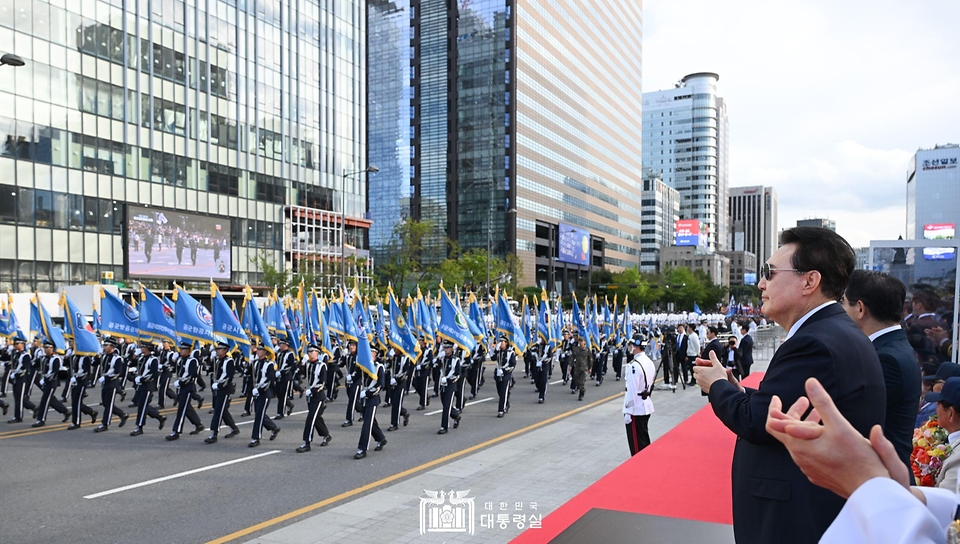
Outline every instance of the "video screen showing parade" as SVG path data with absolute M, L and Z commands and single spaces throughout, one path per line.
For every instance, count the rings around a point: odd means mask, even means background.
M 231 230 L 229 220 L 159 209 L 134 206 L 127 206 L 127 275 L 132 278 L 141 277 L 179 279 L 200 279 L 229 280 L 231 273 Z

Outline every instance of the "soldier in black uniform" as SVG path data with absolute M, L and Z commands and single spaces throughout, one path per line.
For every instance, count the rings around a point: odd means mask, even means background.
M 36 415 L 36 421 L 31 427 L 44 427 L 48 410 L 51 406 L 59 413 L 64 415 L 64 422 L 70 419 L 70 411 L 56 398 L 55 391 L 60 385 L 59 377 L 62 360 L 60 356 L 55 353 L 55 346 L 52 342 L 48 341 L 43 344 L 46 353 L 41 364 L 41 377 L 39 383 L 42 389 L 42 397 Z
M 610 342 L 602 342 L 600 346 L 600 350 L 594 359 L 593 376 L 597 381 L 596 385 L 600 387 L 607 370 L 607 361 L 610 350 Z
M 292 411 L 294 404 L 291 398 L 292 394 L 292 385 L 294 377 L 297 371 L 297 365 L 296 356 L 289 348 L 288 340 L 282 339 L 278 341 L 279 350 L 276 361 L 277 367 L 276 376 L 277 380 L 276 384 L 277 412 L 275 419 L 279 420 L 284 418 L 285 414 L 289 415 Z
M 126 365 L 117 348 L 117 341 L 112 338 L 106 338 L 103 342 L 104 353 L 101 359 L 102 374 L 98 381 L 101 385 L 101 404 L 104 408 L 104 415 L 99 426 L 93 430 L 98 433 L 108 430 L 113 415 L 120 417 L 119 427 L 123 427 L 129 416 L 115 405 L 115 399 L 122 382 L 122 377 L 126 372 Z
M 416 392 L 419 396 L 419 404 L 417 410 L 423 410 L 430 404 L 430 398 L 427 393 L 429 380 L 434 367 L 435 359 L 433 349 L 426 344 L 426 340 L 424 336 L 419 337 L 420 352 L 418 360 L 415 366 L 413 381 L 413 386 Z
M 407 385 L 412 369 L 413 364 L 408 357 L 396 350 L 391 350 L 392 356 L 388 358 L 389 366 L 390 364 L 388 381 L 391 386 L 390 392 L 391 416 L 391 426 L 386 430 L 391 431 L 399 429 L 399 420 L 402 415 L 403 418 L 403 425 L 407 427 L 409 420 L 409 411 L 401 405 L 407 390 Z
M 534 371 L 536 388 L 539 396 L 538 403 L 542 405 L 545 401 L 545 396 L 549 379 L 552 374 L 552 365 L 553 351 L 547 344 L 545 339 L 540 338 L 535 348 L 536 359 Z
M 159 429 L 162 430 L 166 420 L 166 416 L 161 416 L 157 408 L 150 405 L 153 394 L 158 390 L 157 381 L 160 374 L 160 359 L 154 355 L 155 347 L 152 342 L 142 342 L 141 347 L 141 363 L 139 374 L 134 380 L 136 387 L 134 401 L 138 408 L 138 412 L 135 430 L 130 433 L 131 437 L 142 435 L 147 415 L 159 421 Z
M 11 361 L 14 350 L 12 343 L 3 347 L 0 351 L 0 398 L 6 398 L 8 378 L 12 367 Z M 8 406 L 2 401 L 0 401 L 0 406 Z M 6 411 L 4 411 L 4 415 L 6 415 Z
M 568 371 L 570 359 L 570 351 L 573 343 L 569 330 L 563 330 L 560 348 L 560 353 L 558 358 L 560 366 L 563 381 L 563 385 L 567 385 L 569 380 L 569 375 Z
M 461 373 L 461 360 L 453 354 L 454 343 L 446 339 L 443 343 L 444 354 L 439 360 L 440 377 L 438 381 L 440 389 L 443 408 L 441 422 L 441 427 L 437 434 L 447 434 L 449 419 L 454 419 L 454 428 L 458 428 L 460 421 L 460 412 L 453 405 L 454 389 Z
M 510 347 L 506 336 L 501 334 L 499 339 L 499 343 L 493 355 L 493 359 L 496 364 L 495 374 L 494 377 L 499 397 L 498 410 L 498 418 L 502 418 L 509 410 L 510 406 L 509 399 L 509 394 L 512 382 L 512 374 L 517 364 L 515 351 Z
M 175 369 L 175 357 L 170 340 L 164 339 L 162 343 L 162 349 L 156 353 L 160 367 L 160 374 L 157 383 L 157 405 L 158 409 L 164 409 L 166 398 L 176 399 L 175 395 L 169 388 L 171 377 Z
M 365 457 L 371 434 L 377 442 L 376 451 L 381 451 L 387 443 L 386 439 L 376 420 L 376 409 L 381 402 L 380 394 L 385 378 L 385 370 L 379 359 L 378 350 L 373 350 L 371 354 L 373 358 L 373 364 L 375 372 L 375 377 L 369 375 L 364 372 L 362 376 L 363 383 L 358 395 L 359 400 L 362 404 L 363 424 L 357 452 L 353 458 L 360 459 Z
M 255 447 L 259 445 L 262 434 L 262 429 L 265 428 L 271 431 L 270 440 L 274 440 L 281 430 L 266 414 L 270 399 L 273 395 L 276 378 L 276 364 L 268 358 L 266 348 L 261 345 L 257 350 L 257 355 L 253 365 L 254 386 L 252 392 L 254 399 L 254 413 L 255 419 L 253 424 L 252 437 L 249 447 Z
M 74 430 L 81 427 L 81 414 L 91 415 L 91 424 L 95 423 L 99 413 L 83 403 L 83 399 L 86 389 L 95 377 L 95 369 L 93 364 L 95 357 L 90 355 L 80 355 L 74 354 L 72 375 L 70 382 L 72 423 L 67 430 Z
M 8 423 L 18 423 L 23 421 L 23 412 L 25 407 L 31 410 L 32 403 L 28 406 L 29 399 L 25 399 L 28 381 L 32 375 L 32 359 L 30 354 L 25 348 L 26 341 L 22 338 L 16 338 L 14 341 L 14 351 L 11 357 L 11 365 L 10 378 L 13 388 L 12 390 L 14 398 L 14 413 L 13 418 L 8 421 Z
M 254 386 L 253 367 L 253 361 L 241 356 L 235 360 L 237 369 L 241 374 L 242 378 L 242 382 L 241 395 L 244 399 L 244 410 L 241 414 L 241 417 L 246 417 L 252 415 L 253 401 L 252 391 Z
M 324 393 L 327 401 L 331 401 L 337 398 L 339 386 L 339 379 L 342 374 L 339 369 L 343 355 L 343 351 L 334 332 L 329 333 L 332 354 L 327 363 L 327 368 Z
M 321 353 L 319 347 L 312 344 L 307 347 L 305 394 L 307 398 L 308 411 L 303 434 L 303 444 L 296 449 L 296 453 L 310 452 L 314 431 L 324 438 L 319 446 L 327 446 L 332 439 L 322 416 L 325 409 L 326 397 L 325 389 L 327 381 L 328 369 L 327 361 L 329 356 Z
M 128 340 L 124 340 L 122 351 L 122 359 L 125 364 L 124 370 L 121 379 L 119 390 L 121 402 L 125 401 L 126 395 L 126 387 L 130 374 L 130 368 L 136 369 L 138 356 L 136 342 Z
M 211 388 L 213 392 L 213 416 L 210 428 L 212 433 L 204 442 L 210 444 L 217 442 L 219 429 L 224 422 L 231 428 L 231 432 L 224 436 L 229 439 L 241 433 L 229 411 L 231 396 L 235 391 L 233 379 L 236 369 L 236 361 L 228 354 L 229 344 L 221 341 L 216 344 L 215 356 L 213 360 L 213 373 L 211 377 Z
M 177 440 L 182 432 L 185 416 L 196 428 L 189 433 L 194 436 L 205 430 L 199 417 L 190 402 L 191 394 L 195 392 L 197 377 L 199 373 L 199 361 L 191 354 L 192 342 L 182 342 L 180 346 L 181 365 L 180 373 L 173 386 L 178 390 L 178 411 L 172 426 L 172 433 L 165 438 L 169 441 Z
M 454 405 L 458 413 L 462 413 L 465 405 L 465 399 L 466 379 L 469 372 L 471 360 L 465 357 L 463 348 L 455 347 L 455 356 L 461 361 L 461 367 L 459 375 L 455 385 L 454 398 Z
M 433 392 L 432 397 L 439 397 L 440 393 L 440 383 L 441 370 L 439 365 L 436 361 L 443 355 L 438 352 L 442 350 L 438 350 L 437 355 L 431 370 L 431 378 L 433 381 Z
M 361 372 L 356 363 L 357 353 L 357 344 L 356 340 L 350 339 L 348 342 L 348 352 L 343 358 L 340 365 L 343 369 L 346 383 L 347 399 L 346 418 L 341 427 L 348 427 L 353 425 L 353 415 L 354 411 L 359 411 L 357 407 L 358 393 L 361 386 L 362 377 Z
M 619 344 L 615 342 L 611 342 L 613 349 L 613 359 L 612 363 L 616 376 L 616 381 L 620 381 L 622 374 L 622 368 L 626 352 L 626 348 L 625 344 L 626 342 L 625 338 L 621 338 Z
M 60 402 L 64 404 L 68 402 L 67 398 L 70 388 L 70 380 L 75 357 L 74 346 L 73 340 L 68 340 L 68 346 L 66 352 L 61 358 L 61 365 L 58 374 L 58 380 L 63 386 L 60 396 Z
M 482 384 L 481 380 L 484 363 L 488 354 L 482 340 L 477 342 L 476 347 L 471 355 L 471 364 L 468 373 L 467 380 L 470 386 L 470 392 L 469 399 L 471 400 L 475 398 L 479 391 L 479 389 Z

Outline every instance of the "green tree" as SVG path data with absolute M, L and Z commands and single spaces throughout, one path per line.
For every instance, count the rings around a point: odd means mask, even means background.
M 392 284 L 398 295 L 406 291 L 408 284 L 415 285 L 422 281 L 428 272 L 421 263 L 421 258 L 424 248 L 424 242 L 433 233 L 434 225 L 432 221 L 419 221 L 409 217 L 394 227 L 393 235 L 385 250 L 383 255 L 375 264 L 375 279 L 378 290 L 385 290 L 387 286 Z

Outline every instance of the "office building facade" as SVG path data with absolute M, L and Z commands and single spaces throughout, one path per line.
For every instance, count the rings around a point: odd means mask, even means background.
M 778 198 L 774 187 L 751 186 L 749 187 L 729 187 L 728 206 L 728 222 L 729 234 L 727 246 L 732 251 L 747 251 L 753 254 L 757 263 L 754 272 L 759 272 L 759 266 L 763 264 L 778 247 Z
M 957 225 L 960 221 L 960 144 L 944 144 L 928 149 L 921 149 L 912 157 L 908 166 L 906 189 L 906 239 L 911 240 L 955 238 Z M 914 281 L 937 284 L 943 281 L 951 281 L 957 265 L 957 253 L 946 248 L 909 249 L 906 262 L 914 264 Z
M 809 218 L 796 221 L 796 227 L 810 227 L 825 228 L 831 230 L 836 231 L 836 221 L 834 220 L 823 218 Z
M 365 3 L 355 0 L 321 3 L 313 1 L 145 0 L 38 0 L 3 4 L 0 10 L 0 50 L 24 57 L 25 67 L 0 67 L 0 125 L 7 131 L 0 157 L 0 184 L 5 195 L 0 210 L 0 289 L 53 291 L 65 284 L 99 280 L 105 272 L 125 280 L 127 206 L 134 205 L 219 219 L 217 228 L 229 229 L 229 282 L 257 284 L 262 274 L 254 260 L 261 255 L 274 265 L 317 274 L 337 274 L 342 232 L 355 255 L 362 256 L 367 243 L 365 179 L 361 175 L 343 176 L 366 166 Z M 291 207 L 303 207 L 321 228 L 304 227 L 294 234 Z M 297 242 L 312 239 L 312 248 L 300 251 Z
M 725 250 L 727 243 L 727 211 L 729 127 L 725 102 L 717 93 L 718 74 L 702 72 L 688 75 L 681 79 L 674 89 L 643 93 L 643 166 L 660 174 L 665 183 L 679 191 L 681 196 L 681 219 L 698 219 L 708 232 L 708 248 L 712 251 Z
M 638 264 L 640 237 L 640 154 L 642 122 L 638 97 L 641 87 L 641 12 L 639 3 L 609 5 L 578 0 L 559 4 L 543 0 L 477 0 L 454 3 L 436 0 L 421 0 L 403 4 L 409 18 L 409 47 L 409 108 L 396 107 L 399 124 L 408 123 L 410 138 L 408 175 L 371 177 L 370 208 L 377 232 L 386 232 L 401 219 L 387 208 L 391 186 L 405 187 L 410 196 L 408 216 L 435 224 L 434 236 L 427 241 L 424 260 L 437 262 L 447 256 L 447 239 L 456 241 L 462 249 L 488 248 L 498 257 L 515 252 L 523 266 L 524 284 L 545 281 L 552 291 L 561 277 L 578 279 L 597 267 L 620 269 Z M 560 223 L 586 229 L 602 249 L 590 252 L 585 266 L 559 260 L 559 249 L 548 232 L 559 232 Z M 375 253 L 385 242 L 378 235 L 373 241 Z M 370 164 L 380 160 L 370 154 Z
M 729 260 L 729 285 L 756 285 L 758 281 L 758 259 L 756 255 L 749 251 L 735 250 L 720 252 L 720 254 Z
M 659 256 L 661 248 L 675 245 L 675 225 L 680 216 L 680 196 L 678 191 L 665 183 L 659 175 L 648 168 L 644 170 L 641 210 L 641 252 L 639 268 L 641 272 L 660 273 L 660 261 Z
M 667 267 L 678 268 L 687 268 L 694 271 L 700 270 L 706 273 L 716 285 L 731 286 L 730 273 L 730 259 L 721 253 L 711 252 L 703 248 L 692 246 L 672 246 L 663 248 L 660 252 L 660 269 L 664 271 Z

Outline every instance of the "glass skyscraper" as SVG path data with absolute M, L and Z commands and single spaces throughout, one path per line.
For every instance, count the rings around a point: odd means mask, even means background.
M 362 257 L 367 246 L 366 179 L 343 175 L 366 166 L 366 3 L 353 0 L 0 0 L 0 51 L 16 53 L 27 62 L 22 68 L 0 67 L 0 129 L 4 130 L 0 169 L 0 289 L 53 291 L 65 284 L 98 280 L 105 271 L 124 279 L 126 204 L 218 217 L 231 228 L 232 283 L 256 283 L 261 279 L 253 258 L 263 254 L 277 266 L 334 274 L 322 264 L 339 259 L 341 200 L 345 203 L 347 246 Z M 322 230 L 294 231 L 293 208 Z
M 410 178 L 371 177 L 370 208 L 374 221 L 398 222 L 390 203 L 391 187 L 408 185 L 411 197 L 409 215 L 438 225 L 425 260 L 444 259 L 449 237 L 465 249 L 491 247 L 495 255 L 517 254 L 523 264 L 524 284 L 543 283 L 548 289 L 567 292 L 569 285 L 588 275 L 591 267 L 631 268 L 639 263 L 641 188 L 641 12 L 640 3 L 600 3 L 577 0 L 559 3 L 542 0 L 412 0 L 389 4 L 408 10 L 411 40 L 385 38 L 396 50 L 375 57 L 374 33 L 370 33 L 371 75 L 375 64 L 409 54 L 410 89 L 409 115 L 401 107 L 398 122 L 410 125 Z M 587 230 L 592 237 L 583 265 L 560 261 L 558 231 L 561 223 Z M 370 165 L 388 154 L 375 156 L 371 145 Z M 371 142 L 381 137 L 373 134 L 375 122 L 370 118 Z M 374 253 L 382 239 L 372 238 Z

